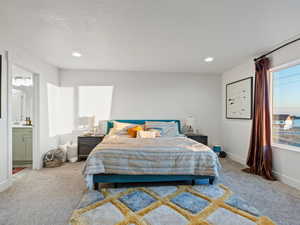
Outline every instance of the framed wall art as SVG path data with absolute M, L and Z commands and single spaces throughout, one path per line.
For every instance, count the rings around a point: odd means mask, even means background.
M 248 119 L 248 120 L 252 119 L 252 109 L 253 87 L 253 77 L 249 77 L 244 79 L 233 82 L 226 85 L 226 118 L 229 119 Z

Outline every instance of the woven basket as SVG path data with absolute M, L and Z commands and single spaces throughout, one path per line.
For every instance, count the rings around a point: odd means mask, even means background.
M 48 161 L 44 162 L 44 167 L 47 168 L 52 168 L 61 166 L 63 163 L 61 160 L 54 159 L 53 161 Z

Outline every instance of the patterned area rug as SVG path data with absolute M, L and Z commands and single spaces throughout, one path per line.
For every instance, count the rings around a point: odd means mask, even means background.
M 27 167 L 15 167 L 14 169 L 13 167 L 12 174 L 15 174 L 21 171 Z
M 244 200 L 232 193 L 228 188 L 223 185 L 196 185 L 194 186 L 187 185 L 183 186 L 164 186 L 148 187 L 126 188 L 103 188 L 101 192 L 95 191 L 90 191 L 85 194 L 78 207 L 74 212 L 70 220 L 70 225 L 276 225 L 269 218 L 262 216 L 256 208 L 252 207 Z

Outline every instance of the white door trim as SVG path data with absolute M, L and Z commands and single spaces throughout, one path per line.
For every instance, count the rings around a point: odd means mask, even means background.
M 39 96 L 40 84 L 40 78 L 39 74 L 34 73 L 33 79 L 34 85 L 33 104 L 33 151 L 33 163 L 32 165 L 33 169 L 40 169 L 41 167 L 39 146 L 40 146 L 40 112 L 39 108 L 40 100 Z
M 8 128 L 8 140 L 9 160 L 8 158 L 9 166 L 9 175 L 11 178 L 12 174 L 12 166 L 13 168 L 12 161 L 13 161 L 12 156 L 12 110 L 11 106 L 12 98 L 11 100 L 12 94 L 12 65 L 18 66 L 19 67 L 33 74 L 34 87 L 33 102 L 33 125 L 32 129 L 33 133 L 32 139 L 33 137 L 32 154 L 33 158 L 32 167 L 34 169 L 40 169 L 41 167 L 39 147 L 40 145 L 40 109 L 39 111 L 40 105 L 39 97 L 40 87 L 40 75 L 22 66 L 11 62 L 10 64 L 9 62 L 8 85 L 8 118 L 7 122 Z
M 12 151 L 12 128 L 11 124 L 12 118 L 12 103 L 11 105 L 12 99 L 12 67 L 10 55 L 8 55 L 7 60 L 7 66 L 8 70 L 7 79 L 7 128 L 8 138 L 7 142 L 8 152 L 8 174 L 10 181 L 12 177 L 12 171 L 13 165 L 12 160 L 13 162 Z
M 11 180 L 10 163 L 9 165 L 10 159 L 10 155 L 9 157 L 10 152 L 8 146 L 8 112 L 7 110 L 9 106 L 8 101 L 8 88 L 7 84 L 8 84 L 9 62 L 9 55 L 7 51 L 4 51 L 0 50 L 0 52 L 2 56 L 2 82 L 1 94 L 2 114 L 2 118 L 0 119 L 1 127 L 0 135 L 4 135 L 0 137 L 1 146 L 0 157 L 0 192 L 8 188 L 11 184 Z

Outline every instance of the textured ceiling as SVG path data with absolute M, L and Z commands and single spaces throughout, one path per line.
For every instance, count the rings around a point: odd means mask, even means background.
M 1 35 L 18 45 L 25 48 L 46 61 L 61 68 L 119 70 L 186 72 L 219 73 L 241 62 L 247 58 L 270 48 L 299 33 L 300 9 L 300 1 L 294 0 L 256 0 L 250 1 L 236 0 L 107 0 L 0 0 L 0 25 Z M 202 61 L 207 56 L 215 56 L 215 61 L 209 64 Z M 83 56 L 79 59 L 71 56 L 73 50 L 81 52 Z

